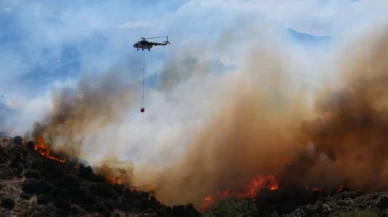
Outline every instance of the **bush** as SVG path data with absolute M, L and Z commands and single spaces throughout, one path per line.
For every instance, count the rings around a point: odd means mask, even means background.
M 68 175 L 64 177 L 59 179 L 56 183 L 56 186 L 59 187 L 72 191 L 76 191 L 78 190 L 80 185 L 80 181 L 78 177 L 72 175 Z
M 112 200 L 110 199 L 104 201 L 104 204 L 112 213 L 114 209 L 114 204 Z
M 16 161 L 12 161 L 10 165 L 13 168 L 16 175 L 19 176 L 23 173 L 24 167 L 25 166 L 21 163 Z
M 2 198 L 1 201 L 1 206 L 8 209 L 13 209 L 15 205 L 15 203 L 13 199 L 11 198 L 5 197 L 7 198 Z
M 92 204 L 96 202 L 96 198 L 88 189 L 84 187 L 80 187 L 74 196 L 74 198 L 73 199 L 81 205 L 82 204 Z
M 29 200 L 31 197 L 31 195 L 25 192 L 23 192 L 20 194 L 20 198 L 27 200 Z
M 13 143 L 16 145 L 23 145 L 23 140 L 21 136 L 15 136 L 13 139 Z
M 94 183 L 90 185 L 90 189 L 91 193 L 92 193 L 96 196 L 104 197 L 107 198 L 111 198 L 116 195 L 118 194 L 113 190 L 113 186 L 108 183 Z
M 156 213 L 156 217 L 168 217 L 168 214 L 166 210 L 164 209 L 166 208 L 160 208 Z
M 31 169 L 35 169 L 40 170 L 42 167 L 42 161 L 40 160 L 35 160 L 37 161 L 33 161 L 31 164 Z
M 97 203 L 93 205 L 86 208 L 88 210 L 86 211 L 93 212 L 98 212 L 104 216 L 109 216 L 109 217 L 111 216 L 111 212 L 109 210 L 104 204 L 103 202 L 98 202 L 100 203 Z
M 40 171 L 35 169 L 29 169 L 25 172 L 24 176 L 28 178 L 32 178 L 39 179 L 41 176 Z
M 90 166 L 86 167 L 85 167 L 82 165 L 80 165 L 79 170 L 79 177 L 83 178 L 91 182 L 104 182 L 105 180 L 106 179 L 102 176 L 95 174 Z
M 193 204 L 190 203 L 186 205 L 185 208 L 185 212 L 186 216 L 194 217 L 195 216 L 201 216 L 201 212 L 200 214 L 195 208 Z
M 41 177 L 48 180 L 53 180 L 57 178 L 59 178 L 54 175 L 54 174 L 47 170 L 46 168 L 42 167 L 40 170 Z
M 376 217 L 378 216 L 376 212 L 372 210 L 355 210 L 357 211 L 340 212 L 334 215 L 334 217 Z
M 46 180 L 27 179 L 27 180 L 24 181 L 22 189 L 24 191 L 27 193 L 36 194 L 48 194 L 53 192 L 54 188 L 54 187 L 51 183 Z
M 0 157 L 2 157 L 6 155 L 6 151 L 5 151 L 4 147 L 0 146 Z
M 29 153 L 28 149 L 27 149 L 23 146 L 12 146 L 12 147 L 8 149 L 8 153 L 12 155 L 10 156 L 17 157 L 23 157 L 25 158 Z
M 57 199 L 55 202 L 56 207 L 60 208 L 66 211 L 70 211 L 71 209 L 71 205 L 70 200 L 66 199 Z
M 53 191 L 53 195 L 57 198 L 68 199 L 70 199 L 70 195 L 71 196 L 69 191 L 65 189 L 60 187 L 56 187 Z
M 47 194 L 52 193 L 55 187 L 53 187 L 55 186 L 48 181 L 46 180 L 39 180 L 39 184 L 38 187 L 37 192 L 41 194 Z
M 45 205 L 43 204 L 47 204 L 55 200 L 55 198 L 50 194 L 41 194 L 39 195 L 38 195 L 37 199 L 37 203 Z
M 22 190 L 28 193 L 36 193 L 39 186 L 39 181 L 35 179 L 28 179 L 23 182 Z
M 41 172 L 42 174 L 44 169 L 48 177 L 46 178 L 51 179 L 57 179 L 63 177 L 64 174 L 66 173 L 64 165 L 60 163 L 54 161 L 54 162 L 50 159 L 46 159 L 42 161 L 41 164 L 43 168 L 42 167 Z
M 35 143 L 33 141 L 29 141 L 27 144 L 27 148 L 31 150 L 34 150 L 35 146 Z
M 204 217 L 233 217 L 237 216 L 244 217 L 249 217 L 258 215 L 258 211 L 255 205 L 249 201 L 245 199 L 239 200 L 235 200 L 227 198 L 223 199 L 218 202 L 211 208 L 211 212 L 205 214 Z

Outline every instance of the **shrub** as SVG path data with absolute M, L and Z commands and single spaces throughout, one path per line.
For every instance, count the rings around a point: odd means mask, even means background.
M 35 169 L 40 170 L 42 167 L 42 161 L 40 160 L 35 160 L 37 161 L 33 161 L 31 164 L 31 169 Z
M 15 203 L 13 199 L 12 198 L 4 197 L 6 198 L 2 198 L 1 201 L 1 206 L 8 209 L 13 209 L 15 205 Z
M 70 211 L 71 209 L 71 204 L 69 199 L 57 199 L 55 202 L 56 207 L 60 208 L 66 211 Z
M 39 181 L 35 179 L 28 179 L 23 182 L 22 190 L 28 193 L 36 193 L 39 186 Z
M 0 146 L 0 157 L 2 157 L 6 155 L 6 151 L 5 151 L 4 147 Z
M 31 150 L 34 150 L 35 146 L 35 143 L 33 141 L 29 141 L 27 144 L 27 148 Z
M 112 212 L 114 209 L 114 204 L 112 200 L 110 199 L 104 201 L 104 205 Z
M 45 160 L 41 162 L 43 168 L 46 170 L 47 174 L 50 174 L 50 179 L 57 179 L 63 177 L 63 176 L 66 172 L 63 164 L 59 163 L 55 161 L 54 162 L 50 159 L 45 159 Z M 42 168 L 41 170 L 43 170 Z
M 95 174 L 90 166 L 86 167 L 85 167 L 82 165 L 80 165 L 79 170 L 79 177 L 83 178 L 91 182 L 104 182 L 105 180 L 106 179 L 102 176 Z
M 139 193 L 139 197 L 142 198 L 147 198 L 148 199 L 150 195 L 148 194 L 150 193 L 146 192 L 140 191 Z
M 130 201 L 134 199 L 134 196 L 130 190 L 126 189 L 124 192 L 123 197 L 124 195 L 124 199 Z
M 13 146 L 8 149 L 8 153 L 12 155 L 11 156 L 15 157 L 19 156 L 17 157 L 26 157 L 29 153 L 28 149 L 27 149 L 23 146 Z
M 142 211 L 146 211 L 149 207 L 149 202 L 148 198 L 144 198 L 144 197 L 140 199 L 140 208 Z
M 56 183 L 56 186 L 59 187 L 72 191 L 76 191 L 78 190 L 80 185 L 80 181 L 78 177 L 72 175 L 68 175 L 64 177 L 59 179 Z
M 20 198 L 27 200 L 29 200 L 31 197 L 31 195 L 25 192 L 23 192 L 20 194 Z
M 190 203 L 186 205 L 185 208 L 185 212 L 187 216 L 191 216 L 192 217 L 197 216 L 201 216 L 201 212 L 200 214 L 195 208 L 193 204 Z
M 156 217 L 168 217 L 168 214 L 165 208 L 160 208 L 156 213 Z
M 39 179 L 41 176 L 40 171 L 35 169 L 29 169 L 25 172 L 24 176 L 28 178 L 32 178 Z
M 79 204 L 92 204 L 96 202 L 96 198 L 95 197 L 88 189 L 84 187 L 80 187 L 74 196 L 73 200 L 74 199 Z
M 57 178 L 59 178 L 54 175 L 54 174 L 47 170 L 46 168 L 42 167 L 40 170 L 41 177 L 48 180 L 53 180 Z
M 71 196 L 69 191 L 65 189 L 60 187 L 56 187 L 53 191 L 53 195 L 57 198 L 68 199 L 70 199 L 70 195 Z
M 16 145 L 23 145 L 23 140 L 21 136 L 15 136 L 13 139 L 13 143 Z
M 48 194 L 53 192 L 54 188 L 54 187 L 51 183 L 46 180 L 26 179 L 23 184 L 22 190 L 28 193 L 37 194 Z
M 49 181 L 41 179 L 42 180 L 39 180 L 38 190 L 37 192 L 41 194 L 47 194 L 52 193 L 55 187 L 54 186 L 54 185 L 49 182 Z
M 376 217 L 378 216 L 376 212 L 372 210 L 354 210 L 356 211 L 340 212 L 334 215 L 334 217 Z
M 155 196 L 151 196 L 149 200 L 149 205 L 152 209 L 157 210 L 160 208 L 160 203 L 156 200 Z
M 255 205 L 249 201 L 245 199 L 240 200 L 236 200 L 227 198 L 223 199 L 218 202 L 211 208 L 211 212 L 205 214 L 204 216 L 207 217 L 233 217 L 237 216 L 246 217 L 256 216 L 258 213 L 258 211 Z
M 19 162 L 14 161 L 11 163 L 11 167 L 13 167 L 16 175 L 19 176 L 23 173 L 24 167 L 24 165 L 23 164 Z
M 42 204 L 46 204 L 51 202 L 55 200 L 55 198 L 50 194 L 42 194 L 38 195 L 37 199 L 37 203 Z
M 116 195 L 116 192 L 114 192 L 113 187 L 113 186 L 108 183 L 94 183 L 90 185 L 90 190 L 95 196 L 99 196 L 103 197 L 110 198 Z
M 104 216 L 111 216 L 110 213 L 109 209 L 105 206 L 103 202 L 99 202 L 95 204 L 86 208 L 89 212 L 98 212 Z

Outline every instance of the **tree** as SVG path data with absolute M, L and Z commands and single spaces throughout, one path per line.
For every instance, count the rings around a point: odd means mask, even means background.
M 218 202 L 212 207 L 210 212 L 203 215 L 205 217 L 250 217 L 257 216 L 258 212 L 257 208 L 254 203 L 246 199 L 237 200 L 230 198 L 225 198 L 227 199 L 223 199 Z
M 21 136 L 15 136 L 13 140 L 13 143 L 17 145 L 23 145 L 23 140 Z
M 27 148 L 31 150 L 34 150 L 35 144 L 33 141 L 29 141 L 27 144 Z

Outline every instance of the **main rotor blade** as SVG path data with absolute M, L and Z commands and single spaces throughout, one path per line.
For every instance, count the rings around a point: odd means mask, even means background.
M 169 37 L 167 36 L 157 36 L 159 37 L 155 37 L 145 38 L 146 39 L 151 39 L 158 38 Z

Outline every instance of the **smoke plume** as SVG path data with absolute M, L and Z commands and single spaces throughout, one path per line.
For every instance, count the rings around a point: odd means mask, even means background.
M 141 155 L 168 161 L 163 167 L 154 167 L 148 162 L 131 164 L 132 159 L 127 158 L 128 165 L 121 166 L 125 169 L 114 174 L 145 190 L 152 190 L 164 204 L 190 203 L 200 204 L 205 196 L 225 188 L 236 188 L 260 175 L 280 174 L 304 183 L 327 188 L 335 188 L 344 183 L 356 190 L 373 190 L 387 186 L 388 176 L 387 154 L 388 128 L 387 92 L 385 85 L 388 81 L 388 66 L 385 61 L 388 57 L 388 41 L 386 32 L 375 30 L 348 44 L 334 55 L 332 61 L 302 57 L 282 44 L 271 43 L 263 38 L 250 44 L 244 59 L 237 71 L 217 76 L 205 72 L 208 68 L 196 64 L 188 69 L 173 60 L 166 65 L 166 75 L 163 87 L 150 95 L 151 114 L 140 120 L 147 123 L 147 138 L 154 146 L 147 146 L 143 139 L 140 147 L 132 145 L 138 141 L 119 134 L 120 140 L 107 139 L 103 141 L 127 145 L 110 146 L 110 154 L 118 156 L 132 148 L 142 149 Z M 101 77 L 82 79 L 76 89 L 61 89 L 53 96 L 54 108 L 44 121 L 34 127 L 33 137 L 42 134 L 52 144 L 80 156 L 86 156 L 82 149 L 103 153 L 101 142 L 97 141 L 98 133 L 109 127 L 122 123 L 132 106 L 135 91 L 122 77 L 109 73 Z M 327 72 L 326 82 L 321 81 L 320 92 L 305 92 L 305 83 L 295 81 L 294 76 L 297 72 L 313 70 L 318 74 Z M 99 161 L 103 166 L 102 172 L 107 176 L 113 173 L 108 170 L 119 166 L 113 160 Z M 145 126 L 135 123 L 124 123 L 138 129 Z M 179 119 L 179 124 L 172 128 L 171 118 Z M 182 73 L 175 82 L 173 74 Z M 337 81 L 331 82 L 333 73 Z M 178 148 L 183 151 L 171 154 Z M 118 131 L 125 135 L 129 131 Z M 314 64 L 304 62 L 313 60 Z
M 261 175 L 281 174 L 296 181 L 331 190 L 343 184 L 360 191 L 371 191 L 387 187 L 385 183 L 388 179 L 387 161 L 388 149 L 386 145 L 388 128 L 387 92 L 385 85 L 388 81 L 388 66 L 386 62 L 388 46 L 387 32 L 374 30 L 339 50 L 329 67 L 323 62 L 316 64 L 316 70 L 334 70 L 338 78 L 337 82 L 324 84 L 314 98 L 315 106 L 310 108 L 307 94 L 290 79 L 295 72 L 291 70 L 297 59 L 278 47 L 267 47 L 260 43 L 256 45 L 242 68 L 234 74 L 225 76 L 216 82 L 217 91 L 224 91 L 224 98 L 218 98 L 218 108 L 195 137 L 183 156 L 173 165 L 164 169 L 152 179 L 152 188 L 163 202 L 170 204 L 193 202 L 199 205 L 205 196 L 226 188 L 236 188 Z
M 119 123 L 123 122 L 130 106 L 136 99 L 134 94 L 136 88 L 125 75 L 121 70 L 114 71 L 82 77 L 76 87 L 66 87 L 55 90 L 52 96 L 53 108 L 50 113 L 46 115 L 45 120 L 35 123 L 31 136 L 35 139 L 40 136 L 57 151 L 59 150 L 77 157 L 84 157 L 86 153 L 82 152 L 83 144 L 89 141 L 92 145 L 96 145 L 100 131 Z

